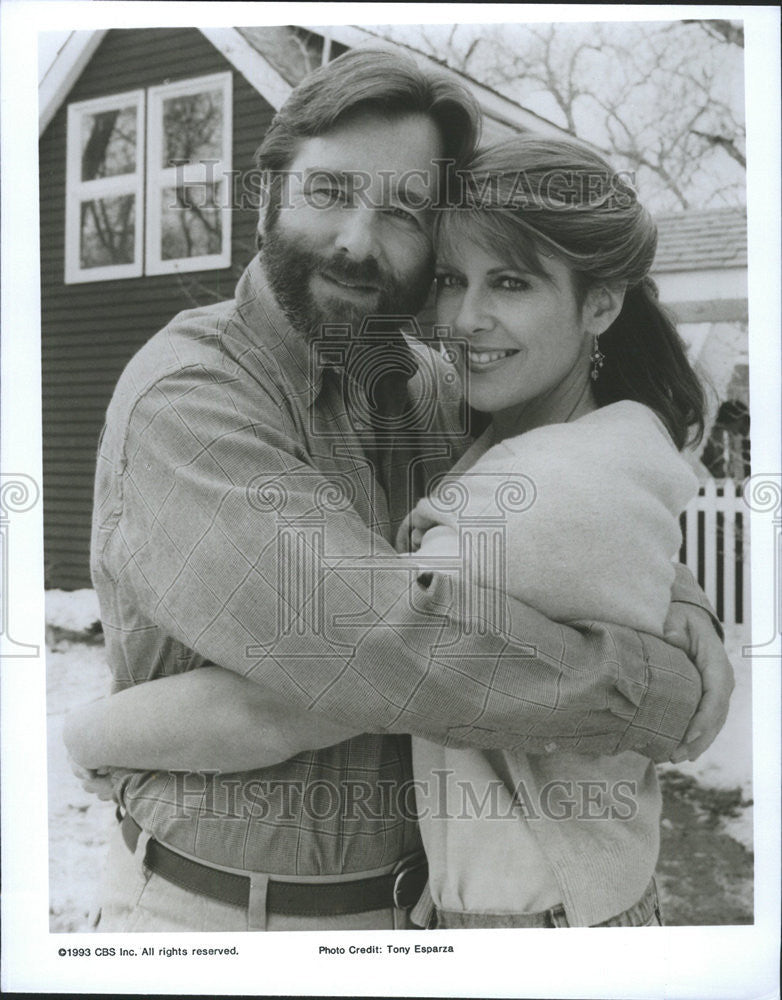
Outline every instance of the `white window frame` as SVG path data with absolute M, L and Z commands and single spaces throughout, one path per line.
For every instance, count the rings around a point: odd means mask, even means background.
M 156 275 L 226 268 L 231 265 L 232 137 L 232 73 L 228 71 L 148 88 L 146 196 L 145 213 L 146 252 L 144 272 L 149 275 Z M 199 184 L 212 177 L 222 179 L 220 218 L 222 227 L 222 248 L 221 253 L 165 260 L 161 257 L 161 193 L 164 188 L 176 186 L 177 182 Z M 163 102 L 172 97 L 189 95 L 216 88 L 222 89 L 223 107 L 223 145 L 220 161 L 209 166 L 209 177 L 202 163 L 167 167 L 161 166 L 163 151 Z
M 143 272 L 144 194 L 145 92 L 140 89 L 71 104 L 68 109 L 66 158 L 65 284 L 139 277 Z M 81 266 L 80 244 L 81 230 L 81 202 L 127 194 L 135 194 L 134 258 L 131 263 L 85 268 Z M 132 173 L 82 181 L 81 119 L 85 115 L 125 107 L 136 103 L 136 171 Z

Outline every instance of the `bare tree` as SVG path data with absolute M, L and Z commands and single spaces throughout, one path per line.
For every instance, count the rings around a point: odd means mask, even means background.
M 731 21 L 681 21 L 653 23 L 454 25 L 381 29 L 385 35 L 413 46 L 507 95 L 604 151 L 617 166 L 635 172 L 646 201 L 657 211 L 744 203 L 745 134 L 743 120 L 743 29 Z
M 726 20 L 713 19 L 700 21 L 696 20 L 685 20 L 681 23 L 698 25 L 700 29 L 706 32 L 710 37 L 736 45 L 743 49 L 744 45 L 744 31 L 742 25 Z

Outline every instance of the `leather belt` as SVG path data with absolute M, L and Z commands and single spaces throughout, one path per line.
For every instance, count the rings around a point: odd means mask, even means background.
M 400 862 L 397 870 L 383 875 L 336 882 L 290 882 L 270 880 L 267 889 L 267 912 L 291 916 L 321 916 L 353 914 L 391 908 L 408 909 L 417 902 L 426 884 L 429 870 L 424 855 L 417 854 Z M 147 868 L 161 877 L 185 889 L 231 905 L 248 908 L 250 894 L 250 877 L 219 869 L 186 857 L 150 837 L 147 843 L 144 862 Z M 122 836 L 129 849 L 134 853 L 142 829 L 127 812 L 121 820 Z

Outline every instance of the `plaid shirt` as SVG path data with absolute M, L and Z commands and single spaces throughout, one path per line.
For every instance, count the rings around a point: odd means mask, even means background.
M 437 572 L 424 584 L 395 556 L 390 542 L 406 511 L 464 448 L 463 405 L 434 352 L 416 348 L 418 373 L 407 383 L 396 373 L 396 417 L 378 418 L 371 399 L 377 369 L 345 371 L 346 333 L 330 330 L 322 342 L 308 341 L 290 328 L 268 289 L 257 257 L 240 280 L 235 301 L 181 313 L 137 354 L 122 375 L 110 405 L 98 455 L 91 564 L 116 689 L 215 662 L 257 682 L 299 707 L 366 729 L 366 734 L 333 747 L 300 754 L 282 764 L 239 775 L 116 772 L 117 795 L 138 822 L 160 840 L 215 865 L 281 875 L 334 875 L 380 869 L 420 846 L 413 810 L 409 732 L 451 746 L 513 748 L 535 754 L 567 749 L 599 754 L 637 748 L 662 759 L 678 744 L 700 698 L 699 676 L 683 655 L 653 637 L 593 622 L 577 630 L 554 622 L 508 598 L 503 628 L 494 628 L 479 594 Z M 679 598 L 702 604 L 698 590 L 682 578 Z

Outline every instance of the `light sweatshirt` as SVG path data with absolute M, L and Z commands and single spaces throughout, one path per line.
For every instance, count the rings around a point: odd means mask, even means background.
M 622 400 L 567 423 L 541 427 L 488 448 L 485 439 L 475 444 L 452 474 L 415 508 L 431 527 L 411 560 L 423 569 L 468 573 L 489 592 L 510 594 L 558 621 L 607 621 L 662 635 L 680 542 L 679 514 L 697 491 L 697 480 L 654 412 L 641 404 Z M 421 830 L 430 866 L 430 890 L 435 905 L 453 927 L 469 914 L 469 927 L 483 914 L 487 926 L 513 925 L 512 914 L 535 912 L 561 902 L 572 926 L 589 926 L 621 913 L 640 898 L 652 877 L 658 856 L 661 801 L 653 763 L 633 751 L 611 757 L 559 752 L 552 741 L 547 755 L 537 757 L 506 751 L 457 750 L 414 739 L 414 765 Z M 492 612 L 502 616 L 501 595 Z

